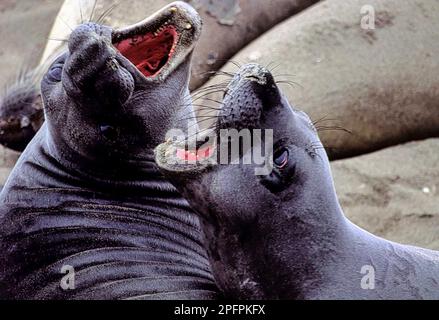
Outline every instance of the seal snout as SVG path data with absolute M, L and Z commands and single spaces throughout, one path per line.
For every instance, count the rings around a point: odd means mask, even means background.
M 244 129 L 251 129 L 259 127 L 259 121 L 263 111 L 268 109 L 280 101 L 280 94 L 274 79 L 269 70 L 262 66 L 257 64 L 247 64 L 238 71 L 228 86 L 226 90 L 223 106 L 219 114 L 218 127 L 222 129 L 227 128 L 231 128 L 239 130 Z

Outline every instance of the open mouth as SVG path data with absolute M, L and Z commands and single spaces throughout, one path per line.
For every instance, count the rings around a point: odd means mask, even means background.
M 216 137 L 211 131 L 202 137 L 194 138 L 192 142 L 187 139 L 179 141 L 172 140 L 170 139 L 156 148 L 156 158 L 160 167 L 165 168 L 171 171 L 185 171 L 187 172 L 195 170 L 200 170 L 217 162 L 217 144 Z
M 113 37 L 112 42 L 116 49 L 135 66 L 146 78 L 155 78 L 159 76 L 165 77 L 182 62 L 191 51 L 199 37 L 201 29 L 201 21 L 199 16 L 193 8 L 186 4 L 181 2 L 176 2 L 169 5 L 150 17 L 132 26 L 119 30 L 113 31 Z
M 115 46 L 121 53 L 124 56 L 134 64 L 141 73 L 147 77 L 152 77 L 159 73 L 162 68 L 166 65 L 168 61 L 172 58 L 178 38 L 178 34 L 174 26 L 166 26 L 165 28 L 160 30 L 159 33 L 155 32 L 149 32 L 145 34 L 135 35 L 132 37 L 121 41 L 115 44 Z

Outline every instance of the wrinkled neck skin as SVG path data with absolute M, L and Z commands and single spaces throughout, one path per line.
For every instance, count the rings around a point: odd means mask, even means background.
M 159 84 L 154 84 L 153 88 L 144 88 L 144 92 L 152 92 L 160 87 L 164 90 L 168 87 L 181 87 L 181 91 L 172 91 L 168 98 L 174 105 L 166 105 L 165 119 L 154 119 L 155 110 L 142 110 L 141 119 L 148 124 L 150 132 L 145 132 L 145 137 L 140 137 L 136 144 L 131 146 L 133 150 L 128 151 L 121 157 L 112 158 L 111 154 L 104 154 L 99 158 L 80 153 L 69 145 L 49 122 L 40 131 L 46 131 L 44 138 L 39 144 L 38 153 L 49 162 L 57 164 L 60 174 L 70 178 L 74 175 L 80 183 L 82 187 L 88 183 L 95 188 L 104 191 L 108 189 L 113 190 L 120 189 L 119 192 L 147 193 L 153 186 L 147 181 L 154 181 L 154 188 L 166 191 L 174 189 L 163 177 L 157 169 L 154 159 L 154 147 L 164 140 L 167 132 L 170 128 L 184 130 L 193 125 L 188 119 L 195 119 L 190 98 L 188 87 L 189 79 L 181 76 L 190 73 L 184 71 L 190 68 L 190 56 L 187 61 L 178 67 L 177 73 L 181 75 Z M 157 98 L 148 94 L 147 96 L 139 96 L 138 99 L 149 100 L 159 102 L 159 95 Z M 135 91 L 143 93 L 140 89 Z
M 160 83 L 154 83 L 152 88 L 143 88 L 138 87 L 136 91 L 139 97 L 133 96 L 131 100 L 137 98 L 143 101 L 161 102 L 155 92 L 170 87 L 182 89 L 173 91 L 168 98 L 174 104 L 162 107 L 161 118 L 157 120 L 158 108 L 149 104 L 136 111 L 136 105 L 130 112 L 137 112 L 137 118 L 145 123 L 150 132 L 145 132 L 145 137 L 140 137 L 122 157 L 103 153 L 93 157 L 77 150 L 75 145 L 63 140 L 65 136 L 57 132 L 68 119 L 48 119 L 41 128 L 31 143 L 21 156 L 3 189 L 0 198 L 1 202 L 13 206 L 17 203 L 21 206 L 27 201 L 29 206 L 33 203 L 39 206 L 42 202 L 36 199 L 35 189 L 45 190 L 48 208 L 70 200 L 74 201 L 83 197 L 108 199 L 110 203 L 118 203 L 148 209 L 155 203 L 161 203 L 192 213 L 187 203 L 169 182 L 159 172 L 154 161 L 153 150 L 156 144 L 163 141 L 168 130 L 172 128 L 187 129 L 189 120 L 194 118 L 188 87 L 188 77 L 190 65 L 190 55 L 175 71 L 175 75 Z M 65 197 L 58 197 L 59 190 L 68 190 Z M 21 193 L 10 192 L 10 189 L 21 189 Z M 60 113 L 61 117 L 69 117 L 67 113 Z M 61 107 L 64 102 L 59 101 Z M 83 104 L 87 102 L 77 101 Z
M 202 225 L 205 235 L 206 246 L 217 283 L 227 297 L 245 299 L 439 299 L 439 253 L 434 251 L 397 244 L 375 236 L 361 229 L 346 219 L 339 204 L 331 178 L 317 188 L 325 191 L 312 190 L 312 200 L 307 192 L 294 202 L 299 205 L 287 208 L 274 207 L 265 214 L 260 214 L 252 221 L 237 223 L 226 218 L 210 215 L 201 219 Z M 363 278 L 369 274 L 369 266 L 373 266 L 375 279 L 373 289 L 367 289 L 367 278 Z M 366 290 L 362 286 L 362 281 L 366 283 Z

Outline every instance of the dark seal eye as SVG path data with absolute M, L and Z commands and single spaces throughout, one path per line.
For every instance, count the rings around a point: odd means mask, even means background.
M 276 151 L 273 157 L 273 161 L 276 166 L 280 169 L 285 168 L 288 163 L 289 156 L 289 152 L 288 149 L 284 148 L 279 149 L 281 150 Z
M 114 127 L 110 125 L 101 125 L 100 127 L 100 131 L 104 137 L 108 140 L 115 140 L 117 137 L 117 129 Z
M 259 177 L 261 184 L 273 193 L 278 193 L 283 191 L 293 184 L 296 178 L 296 166 L 294 162 L 290 157 L 290 149 L 286 147 L 280 147 L 273 155 L 273 169 L 271 173 L 267 175 Z
M 62 72 L 63 68 L 62 65 L 56 65 L 49 70 L 48 75 L 50 81 L 55 82 L 60 82 L 61 80 Z

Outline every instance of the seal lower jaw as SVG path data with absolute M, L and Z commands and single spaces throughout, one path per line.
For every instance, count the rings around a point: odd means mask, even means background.
M 197 174 L 210 168 L 217 164 L 217 146 L 216 142 L 209 144 L 197 145 L 193 148 L 187 147 L 193 145 L 189 140 L 178 141 L 174 141 L 170 139 L 167 141 L 159 145 L 155 150 L 156 162 L 160 169 L 170 174 L 174 173 L 179 174 L 183 173 L 192 174 Z M 203 142 L 203 139 L 198 138 Z
M 201 31 L 201 19 L 194 9 L 188 5 L 182 2 L 176 2 L 169 5 L 152 16 L 134 25 L 118 30 L 114 30 L 112 36 L 112 43 L 120 52 L 127 59 L 149 80 L 163 80 L 179 66 L 193 50 L 194 46 L 200 35 Z

